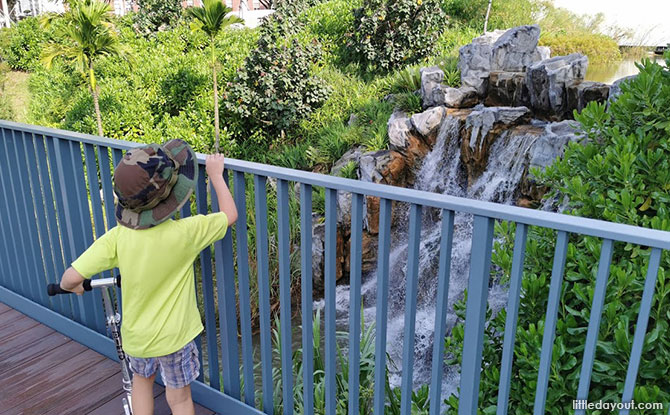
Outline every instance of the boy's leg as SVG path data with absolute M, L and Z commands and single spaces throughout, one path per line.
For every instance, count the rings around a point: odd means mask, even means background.
M 194 415 L 194 406 L 191 395 L 191 390 L 190 385 L 181 388 L 175 389 L 168 387 L 165 390 L 167 401 L 172 411 L 173 415 Z
M 198 377 L 200 366 L 198 358 L 198 351 L 194 341 L 192 341 L 178 351 L 169 355 L 158 358 L 160 365 L 161 374 L 166 387 L 165 392 L 168 403 L 174 415 L 194 415 L 194 405 L 192 400 L 190 384 Z
M 134 373 L 132 385 L 132 409 L 134 415 L 152 415 L 154 408 L 153 384 L 155 378 L 155 374 L 149 378 L 143 377 Z

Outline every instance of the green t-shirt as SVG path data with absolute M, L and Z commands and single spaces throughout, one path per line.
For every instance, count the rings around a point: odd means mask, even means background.
M 179 350 L 200 333 L 203 328 L 196 300 L 194 279 L 193 262 L 201 250 L 224 237 L 228 226 L 227 216 L 222 212 L 208 215 L 199 215 L 179 220 L 169 220 L 149 229 L 135 230 L 122 226 L 116 226 L 97 239 L 71 266 L 86 278 L 117 266 L 122 276 L 121 286 L 123 318 L 121 332 L 124 349 L 130 356 L 144 358 L 163 356 Z

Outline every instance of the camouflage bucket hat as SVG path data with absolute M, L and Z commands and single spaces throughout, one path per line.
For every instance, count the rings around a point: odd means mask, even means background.
M 156 144 L 129 150 L 114 170 L 114 191 L 118 198 L 116 209 L 117 222 L 132 229 L 146 229 L 157 225 L 168 219 L 186 203 L 195 189 L 198 171 L 195 154 L 191 147 L 183 140 L 173 139 L 161 146 Z

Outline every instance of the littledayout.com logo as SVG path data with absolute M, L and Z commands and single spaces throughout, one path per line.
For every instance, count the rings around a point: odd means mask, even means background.
M 663 404 L 658 402 L 648 403 L 637 403 L 634 401 L 623 403 L 618 403 L 598 401 L 592 402 L 585 400 L 573 400 L 573 410 L 605 410 L 612 411 L 625 409 L 630 410 L 655 410 L 653 409 L 662 410 L 663 408 Z

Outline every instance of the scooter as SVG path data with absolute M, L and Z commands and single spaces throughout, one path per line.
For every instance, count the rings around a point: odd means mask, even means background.
M 121 275 L 111 278 L 106 278 L 93 280 L 89 279 L 84 280 L 83 286 L 85 291 L 90 291 L 94 288 L 100 288 L 101 290 L 106 319 L 106 323 L 116 347 L 116 349 L 121 366 L 123 388 L 125 395 L 122 399 L 123 403 L 123 407 L 125 415 L 132 415 L 131 395 L 132 385 L 132 378 L 128 359 L 122 348 L 121 338 L 119 329 L 121 320 L 120 314 L 115 312 L 115 308 L 109 292 L 109 288 L 115 285 L 121 287 Z M 71 294 L 73 293 L 62 289 L 59 284 L 47 284 L 47 292 L 49 296 L 54 296 L 60 294 Z

